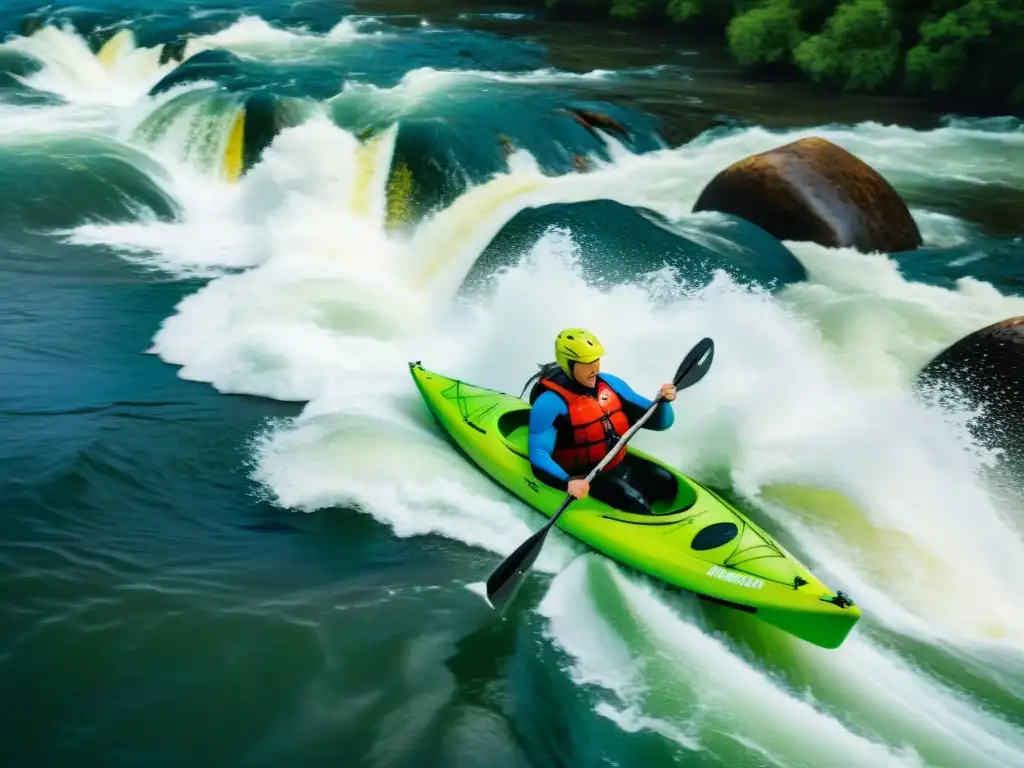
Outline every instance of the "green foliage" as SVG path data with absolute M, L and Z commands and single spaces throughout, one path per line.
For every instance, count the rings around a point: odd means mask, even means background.
M 610 12 L 611 16 L 618 18 L 634 20 L 645 19 L 664 18 L 665 10 L 664 0 L 613 0 Z
M 908 53 L 906 61 L 907 83 L 915 90 L 949 95 L 973 101 L 997 102 L 1018 109 L 1024 108 L 1024 0 L 969 0 L 960 7 L 921 25 L 921 40 Z
M 824 87 L 846 91 L 872 91 L 899 85 L 949 101 L 973 103 L 987 109 L 1024 111 L 1024 10 L 1024 0 L 542 0 L 559 13 L 578 17 L 602 15 L 638 22 L 672 20 L 687 34 L 724 38 L 739 65 L 752 68 L 793 67 Z
M 815 81 L 838 87 L 845 91 L 875 89 L 890 81 L 900 65 L 901 36 L 894 17 L 885 0 L 850 0 L 842 3 L 828 20 L 821 33 L 808 38 L 795 47 L 793 54 L 796 64 Z
M 791 5 L 799 11 L 801 20 L 801 26 L 805 31 L 812 33 L 819 30 L 836 9 L 839 0 L 790 0 Z
M 946 13 L 960 7 L 965 4 L 966 0 L 889 0 L 889 5 L 897 21 L 902 37 L 908 48 L 913 46 L 920 38 L 920 28 L 923 23 L 937 19 Z
M 707 13 L 709 3 L 705 0 L 669 0 L 667 7 L 669 17 L 675 21 L 684 22 L 701 17 Z
M 800 28 L 800 13 L 786 0 L 771 0 L 767 4 L 747 11 L 732 19 L 726 31 L 729 48 L 736 60 L 743 66 L 751 67 L 760 65 L 785 63 L 789 61 L 791 52 L 806 35 Z
M 667 0 L 667 17 L 678 24 L 683 30 L 697 31 L 703 34 L 718 36 L 722 34 L 733 17 L 761 4 L 764 0 Z

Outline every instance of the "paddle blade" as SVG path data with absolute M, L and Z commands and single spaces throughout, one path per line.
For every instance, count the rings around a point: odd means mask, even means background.
M 681 363 L 676 372 L 673 382 L 677 390 L 689 387 L 700 381 L 711 367 L 714 355 L 714 344 L 711 338 L 705 337 L 693 347 Z
M 525 574 L 537 558 L 543 546 L 546 537 L 550 529 L 550 525 L 545 525 L 526 540 L 497 567 L 486 582 L 486 592 L 488 600 L 494 608 L 501 612 L 517 591 Z

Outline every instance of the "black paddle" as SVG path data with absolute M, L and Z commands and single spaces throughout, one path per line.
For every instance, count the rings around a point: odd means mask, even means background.
M 560 516 L 576 497 L 568 494 L 565 500 L 544 526 L 526 540 L 496 568 L 486 582 L 487 599 L 494 608 L 501 611 L 517 591 L 526 572 L 533 564 L 542 548 L 547 535 Z M 710 338 L 704 338 L 694 346 L 678 367 L 673 382 L 678 391 L 698 383 L 705 375 L 710 367 L 714 354 L 714 344 Z M 658 396 L 643 416 L 622 435 L 610 451 L 586 477 L 588 484 L 604 468 L 653 414 L 662 399 Z

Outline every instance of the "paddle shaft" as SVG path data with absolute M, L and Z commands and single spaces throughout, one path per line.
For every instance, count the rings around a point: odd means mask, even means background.
M 585 479 L 589 484 L 607 464 L 611 462 L 621 449 L 628 441 L 645 423 L 653 414 L 662 401 L 660 394 L 643 415 L 621 436 L 608 453 L 590 472 Z M 562 504 L 545 525 L 546 530 L 552 527 L 557 519 L 568 506 L 574 501 L 575 497 L 569 494 Z
M 547 535 L 562 513 L 576 498 L 568 493 L 566 498 L 557 510 L 541 528 L 527 539 L 496 568 L 486 582 L 487 598 L 493 607 L 501 610 L 518 588 L 523 576 L 538 556 Z M 714 344 L 710 338 L 704 338 L 694 346 L 680 365 L 673 380 L 677 390 L 692 386 L 705 376 L 713 358 Z M 588 483 L 612 461 L 628 440 L 643 426 L 664 399 L 659 395 L 643 415 L 621 436 L 608 453 L 586 477 Z

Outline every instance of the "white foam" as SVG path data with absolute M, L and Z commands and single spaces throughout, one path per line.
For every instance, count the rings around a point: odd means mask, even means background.
M 160 65 L 161 46 L 142 48 L 136 47 L 134 35 L 126 30 L 110 41 L 111 49 L 107 62 L 92 52 L 86 40 L 72 29 L 45 26 L 26 37 L 15 37 L 2 44 L 7 48 L 21 52 L 38 60 L 42 65 L 39 71 L 17 78 L 29 87 L 59 95 L 69 102 L 125 106 L 133 104 L 165 75 L 178 65 L 174 60 Z
M 933 765 L 940 758 L 957 765 L 1012 766 L 1024 753 L 1024 732 L 982 710 L 956 692 L 936 684 L 895 655 L 875 649 L 855 633 L 839 651 L 826 651 L 775 637 L 787 662 L 785 671 L 766 671 L 752 665 L 733 649 L 682 614 L 659 591 L 633 577 L 627 577 L 599 557 L 581 557 L 557 577 L 539 609 L 548 618 L 550 638 L 573 657 L 570 672 L 579 684 L 597 686 L 608 693 L 596 702 L 596 711 L 628 730 L 650 729 L 692 750 L 724 735 L 780 765 L 830 765 L 840 753 L 846 766 Z
M 479 89 L 490 83 L 512 86 L 527 87 L 539 84 L 593 82 L 604 80 L 615 74 L 605 69 L 576 74 L 551 68 L 538 69 L 530 72 L 508 73 L 478 70 L 446 70 L 425 66 L 406 72 L 398 83 L 391 87 L 383 87 L 350 79 L 345 81 L 339 94 L 328 100 L 327 104 L 343 113 L 358 115 L 360 120 L 372 119 L 380 123 L 396 122 L 422 110 L 431 111 L 442 99 L 449 102 L 470 101 L 479 98 Z
M 880 560 L 860 540 L 831 538 L 828 508 L 802 516 L 762 504 L 777 529 L 797 540 L 811 567 L 852 592 L 875 620 L 901 631 L 920 626 L 925 640 L 987 652 L 978 643 L 996 635 L 1018 652 L 1023 643 L 1017 568 L 1024 544 L 1004 520 L 976 474 L 985 457 L 972 447 L 962 414 L 941 412 L 917 401 L 905 388 L 915 362 L 975 325 L 1019 312 L 1020 302 L 972 280 L 952 291 L 906 283 L 886 258 L 795 246 L 816 284 L 789 288 L 778 297 L 738 287 L 722 273 L 703 289 L 679 284 L 671 270 L 638 278 L 637 284 L 601 289 L 581 274 L 571 233 L 550 231 L 517 266 L 495 277 L 488 294 L 453 305 L 454 290 L 494 233 L 523 206 L 605 197 L 653 207 L 700 227 L 687 212 L 703 182 L 730 161 L 792 138 L 756 130 L 640 158 L 623 155 L 594 174 L 544 178 L 523 152 L 513 157 L 514 171 L 472 191 L 404 238 L 384 234 L 382 197 L 390 144 L 364 150 L 352 136 L 322 120 L 284 131 L 250 175 L 218 204 L 207 187 L 176 181 L 187 215 L 179 224 L 91 230 L 94 237 L 154 248 L 167 265 L 249 265 L 249 271 L 216 279 L 181 303 L 154 339 L 153 351 L 190 378 L 209 382 L 220 390 L 310 401 L 301 419 L 267 433 L 256 446 L 254 475 L 280 504 L 299 510 L 352 505 L 391 526 L 397 535 L 438 534 L 505 555 L 541 523 L 538 515 L 512 500 L 440 439 L 415 391 L 406 364 L 410 359 L 469 381 L 517 393 L 538 362 L 550 360 L 553 333 L 570 323 L 591 327 L 607 346 L 606 369 L 622 375 L 641 393 L 653 394 L 693 343 L 707 334 L 716 340 L 715 368 L 701 384 L 678 399 L 676 425 L 667 433 L 643 432 L 634 440 L 694 475 L 728 480 L 753 500 L 772 484 L 793 483 L 840 490 L 860 506 L 872 535 L 901 531 L 948 575 L 937 590 L 934 573 L 898 556 Z M 984 764 L 1019 752 L 1016 733 L 987 713 L 968 718 L 947 692 L 927 687 L 907 671 L 903 696 L 918 709 L 912 750 L 830 710 L 780 686 L 699 629 L 671 618 L 659 599 L 632 596 L 643 622 L 677 635 L 674 657 L 688 659 L 705 713 L 695 719 L 747 740 L 761 754 L 798 763 L 794 743 L 825 759 L 840 746 L 856 765 L 915 764 L 918 749 L 976 739 L 978 748 L 955 746 Z M 610 705 L 623 728 L 651 728 L 692 748 L 705 737 L 628 697 Z M 864 133 L 916 162 L 945 133 L 907 135 L 868 126 Z M 538 569 L 556 572 L 580 551 L 556 535 Z M 573 647 L 574 623 L 601 621 L 583 605 L 569 622 L 554 622 L 557 642 Z M 633 679 L 614 658 L 592 668 L 618 670 L 610 686 L 620 692 Z M 973 731 L 989 728 L 1008 737 L 1004 752 Z M 870 657 L 878 675 L 898 674 L 899 664 Z M 864 689 L 878 706 L 891 706 L 883 686 Z M 929 695 L 950 705 L 948 717 L 926 706 Z M 615 654 L 615 632 L 609 629 L 600 653 Z M 995 163 L 993 146 L 985 144 L 977 164 Z M 734 725 L 759 717 L 753 730 Z M 868 321 L 883 310 L 889 324 Z
M 302 25 L 286 28 L 271 24 L 258 16 L 243 14 L 237 21 L 216 33 L 190 38 L 186 48 L 186 55 L 191 56 L 203 50 L 222 49 L 230 51 L 240 56 L 277 62 L 313 60 L 326 54 L 336 54 L 355 42 L 378 41 L 393 36 L 381 30 L 367 32 L 362 29 L 375 20 L 369 19 L 363 20 L 343 19 L 325 34 L 314 33 Z
M 781 761 L 785 765 L 830 765 L 840 753 L 844 765 L 872 767 L 921 764 L 912 751 L 901 753 L 885 744 L 854 731 L 812 701 L 801 698 L 733 652 L 728 646 L 679 616 L 650 588 L 633 583 L 603 562 L 589 556 L 580 558 L 556 578 L 539 609 L 549 622 L 549 637 L 573 657 L 570 672 L 578 684 L 599 687 L 611 695 L 598 701 L 597 711 L 627 730 L 651 729 L 691 750 L 706 748 L 705 741 L 733 735 L 747 748 Z M 592 596 L 602 592 L 599 610 Z
M 58 95 L 69 103 L 83 105 L 103 105 L 122 108 L 134 106 L 159 81 L 181 63 L 173 59 L 160 63 L 163 45 L 139 48 L 131 29 L 122 30 L 107 40 L 108 47 L 94 54 L 87 40 L 70 26 L 58 27 L 48 25 L 27 36 L 16 36 L 2 45 L 34 58 L 43 66 L 37 71 L 17 78 L 28 87 Z M 189 37 L 182 58 L 187 59 L 205 50 L 224 49 L 242 56 L 280 61 L 305 59 L 336 51 L 357 41 L 377 41 L 389 36 L 379 30 L 371 33 L 360 31 L 369 21 L 342 20 L 325 35 L 310 33 L 306 28 L 286 29 L 271 24 L 258 16 L 243 14 L 233 24 L 213 34 Z
M 711 334 L 719 347 L 713 374 L 680 401 L 677 427 L 665 434 L 643 433 L 635 439 L 693 473 L 725 474 L 752 499 L 773 483 L 794 483 L 840 490 L 862 507 L 872 525 L 904 532 L 951 574 L 974 574 L 937 592 L 923 572 L 901 570 L 898 560 L 866 570 L 856 568 L 858 542 L 828 543 L 828 516 L 812 521 L 777 518 L 819 562 L 849 568 L 920 620 L 958 636 L 1024 638 L 1015 605 L 1016 570 L 1024 545 L 1008 528 L 976 475 L 985 456 L 970 452 L 963 415 L 947 415 L 918 403 L 905 387 L 914 365 L 974 326 L 1020 312 L 1024 303 L 971 280 L 957 292 L 905 282 L 886 258 L 794 246 L 817 282 L 790 287 L 779 300 L 760 292 L 740 289 L 722 274 L 703 291 L 687 291 L 667 272 L 634 285 L 600 291 L 578 272 L 571 235 L 554 231 L 542 238 L 527 261 L 497 278 L 490 296 L 453 312 L 450 298 L 480 251 L 516 210 L 548 201 L 588 198 L 611 191 L 623 201 L 639 197 L 637 169 L 649 161 L 631 157 L 594 174 L 544 178 L 521 152 L 512 173 L 471 191 L 400 241 L 383 233 L 383 186 L 395 131 L 369 150 L 324 119 L 283 132 L 233 195 L 200 194 L 181 223 L 83 230 L 78 235 L 158 248 L 164 259 L 184 265 L 255 265 L 250 271 L 216 280 L 184 301 L 158 332 L 153 349 L 187 377 L 210 382 L 222 390 L 310 401 L 310 414 L 348 409 L 371 393 L 412 392 L 405 364 L 410 358 L 480 384 L 517 392 L 536 364 L 550 357 L 550 338 L 559 327 L 577 323 L 593 327 L 610 350 L 605 363 L 643 392 L 654 392 L 693 342 Z M 865 322 L 886 307 L 889 323 Z M 973 524 L 964 531 L 963 513 L 970 508 Z M 693 154 L 677 162 L 697 168 Z
M 787 286 L 781 293 L 782 300 L 802 313 L 812 317 L 825 337 L 835 349 L 850 376 L 869 386 L 906 386 L 925 364 L 952 342 L 993 322 L 1024 313 L 1024 298 L 1003 295 L 990 284 L 973 278 L 963 278 L 951 289 L 905 280 L 895 262 L 881 254 L 863 254 L 850 249 L 828 249 L 809 243 L 787 243 L 809 271 L 809 282 Z

